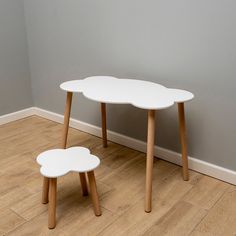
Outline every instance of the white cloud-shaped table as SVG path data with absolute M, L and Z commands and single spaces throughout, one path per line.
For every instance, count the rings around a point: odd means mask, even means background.
M 99 102 L 105 103 L 118 104 L 131 104 L 136 107 L 144 109 L 152 109 L 154 110 L 167 108 L 171 106 L 175 103 L 180 103 L 185 102 L 191 100 L 194 96 L 193 94 L 187 91 L 178 89 L 170 89 L 163 86 L 159 84 L 147 81 L 128 79 L 119 79 L 114 77 L 108 76 L 92 76 L 94 77 L 89 77 L 82 80 L 74 80 L 65 82 L 60 85 L 61 89 L 62 89 L 68 92 L 74 92 L 83 93 L 83 95 L 89 99 Z
M 159 84 L 147 81 L 128 79 L 120 79 L 109 76 L 94 76 L 79 80 L 69 81 L 65 82 L 60 85 L 61 89 L 67 91 L 67 97 L 64 121 L 64 126 L 63 145 L 66 146 L 69 122 L 72 98 L 72 93 L 81 93 L 87 98 L 101 103 L 102 125 L 102 129 L 103 147 L 107 146 L 106 115 L 106 103 L 115 104 L 131 104 L 136 107 L 148 110 L 148 120 L 147 151 L 146 189 L 145 211 L 150 213 L 151 209 L 152 183 L 153 153 L 155 134 L 155 110 L 164 109 L 170 107 L 176 103 L 178 104 L 180 135 L 182 150 L 183 180 L 189 180 L 188 167 L 188 160 L 187 151 L 186 134 L 184 108 L 184 102 L 191 100 L 194 96 L 192 93 L 184 90 L 167 88 Z
M 43 176 L 50 178 L 54 178 L 62 176 L 66 174 L 71 171 L 82 173 L 84 172 L 88 172 L 93 170 L 97 167 L 99 166 L 100 162 L 99 158 L 89 153 L 91 152 L 86 148 L 82 147 L 70 147 L 72 148 L 64 149 L 55 149 L 46 151 L 42 153 L 37 157 L 37 161 L 41 166 L 40 171 Z

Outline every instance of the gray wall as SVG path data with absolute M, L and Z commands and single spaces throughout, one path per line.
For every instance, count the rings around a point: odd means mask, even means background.
M 30 81 L 30 73 L 28 61 L 27 48 L 26 31 L 25 27 L 24 10 L 23 0 L 0 0 L 0 115 L 2 115 L 26 108 L 32 106 L 33 101 L 32 101 Z
M 95 1 L 85 0 L 25 0 L 25 8 L 29 47 L 33 93 L 36 106 L 63 114 L 66 94 L 59 90 L 59 85 L 62 81 L 86 77 L 92 75 L 110 75 L 148 80 L 157 82 L 167 86 L 186 89 L 192 91 L 196 97 L 192 102 L 186 104 L 186 112 L 188 128 L 189 154 L 196 158 L 225 167 L 236 170 L 236 150 L 235 146 L 236 130 L 235 92 L 236 86 L 236 13 L 236 0 L 139 0 L 99 0 Z M 127 105 L 123 106 L 116 106 L 108 105 L 108 129 L 143 140 L 146 140 L 146 112 Z M 168 149 L 179 151 L 178 132 L 176 106 L 168 110 L 158 112 L 157 119 L 157 144 Z M 73 117 L 92 124 L 99 125 L 100 121 L 99 108 L 98 104 L 87 100 L 81 96 L 77 96 L 73 109 Z

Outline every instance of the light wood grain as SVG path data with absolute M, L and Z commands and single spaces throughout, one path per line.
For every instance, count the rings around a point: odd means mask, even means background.
M 8 232 L 13 230 L 20 225 L 21 225 L 27 221 L 22 218 L 22 217 L 18 215 L 13 211 L 7 208 L 5 209 L 0 211 L 0 235 L 3 235 Z
M 126 205 L 129 204 L 129 206 L 122 213 L 119 218 L 117 218 L 115 222 L 111 224 L 106 228 L 99 234 L 100 236 L 119 235 L 125 236 L 128 235 L 143 235 L 146 231 L 154 226 L 159 219 L 169 211 L 176 204 L 180 201 L 180 199 L 193 187 L 188 183 L 183 181 L 182 179 L 178 178 L 179 173 L 179 169 L 175 171 L 168 175 L 167 170 L 160 175 L 164 177 L 158 184 L 153 186 L 153 196 L 154 196 L 152 205 L 153 209 L 151 213 L 147 214 L 143 211 L 143 207 L 142 202 L 144 198 L 144 192 L 141 199 L 135 201 L 132 194 L 128 202 L 126 199 Z M 120 204 L 121 208 L 123 205 L 120 196 L 118 203 L 117 203 L 116 199 L 112 199 L 114 204 Z M 138 190 L 141 192 L 135 192 L 136 196 L 143 192 L 141 188 Z M 126 192 L 126 198 L 128 198 L 132 191 Z M 111 204 L 108 209 L 113 209 L 118 210 Z M 162 164 L 157 162 L 157 165 L 154 164 L 154 170 L 158 168 L 158 164 Z M 132 186 L 130 183 L 125 186 L 125 190 L 130 188 L 126 186 Z M 154 181 L 157 175 L 154 172 Z M 100 204 L 104 205 L 103 200 Z M 158 170 L 162 172 L 162 168 Z M 132 180 L 134 180 L 136 176 L 133 177 Z M 134 186 L 133 190 L 138 186 Z
M 191 232 L 207 213 L 206 211 L 197 207 L 186 202 L 182 202 L 180 201 L 174 206 L 164 215 L 155 223 L 155 225 L 148 229 L 143 235 L 180 235 L 182 236 L 189 235 Z
M 188 162 L 187 147 L 186 129 L 185 120 L 184 103 L 178 103 L 178 107 L 179 125 L 179 129 L 180 137 L 182 152 L 182 166 L 183 178 L 185 181 L 189 180 Z
M 49 185 L 49 179 L 47 177 L 43 177 L 43 181 L 42 194 L 42 202 L 43 204 L 47 204 L 48 202 Z
M 96 216 L 101 216 L 102 213 L 101 212 L 99 201 L 97 190 L 96 182 L 95 178 L 94 171 L 91 171 L 87 173 L 88 175 L 89 182 L 91 194 L 91 197 L 93 202 L 94 212 Z
M 49 199 L 48 216 L 48 228 L 51 229 L 55 228 L 56 224 L 56 211 L 57 193 L 57 179 L 55 178 L 50 178 L 49 181 Z
M 147 212 L 151 212 L 152 206 L 152 186 L 153 168 L 154 148 L 155 128 L 155 111 L 153 110 L 149 110 L 148 113 L 148 125 L 147 144 L 147 155 L 146 174 L 146 188 L 145 207 L 145 211 Z
M 102 132 L 103 146 L 104 148 L 107 147 L 107 132 L 106 117 L 106 105 L 105 103 L 101 103 L 101 111 L 102 127 Z
M 79 174 L 80 178 L 81 186 L 83 196 L 87 196 L 88 195 L 87 182 L 85 173 L 81 173 Z
M 67 92 L 66 104 L 65 108 L 64 117 L 64 124 L 63 128 L 62 143 L 62 148 L 66 148 L 67 142 L 68 133 L 70 117 L 71 109 L 72 99 L 73 93 L 71 92 Z
M 195 186 L 184 196 L 184 200 L 194 205 L 196 205 L 202 208 L 206 209 L 210 209 L 222 196 L 226 191 L 229 187 L 231 185 L 223 182 L 222 182 L 210 177 L 204 176 Z
M 217 203 L 210 210 L 207 215 L 196 228 L 192 233 L 191 236 L 201 235 L 205 236 L 206 235 L 223 236 L 221 235 L 227 236 L 236 235 L 236 200 L 235 202 L 236 196 L 236 192 L 235 187 L 231 187 Z
M 9 207 L 12 210 L 22 217 L 28 221 L 29 221 L 35 217 L 45 212 L 47 213 L 48 211 L 48 205 L 44 204 L 39 204 L 41 200 L 41 192 L 37 192 L 37 193 L 31 195 L 16 203 Z
M 190 181 L 183 181 L 179 166 L 154 158 L 153 169 L 153 190 L 152 213 L 146 214 L 143 210 L 143 203 L 146 195 L 143 190 L 146 167 L 145 154 L 110 142 L 109 147 L 104 149 L 100 138 L 69 128 L 70 135 L 68 141 L 68 146 L 74 146 L 81 145 L 91 149 L 93 153 L 101 158 L 101 165 L 95 171 L 101 209 L 103 213 L 101 217 L 94 217 L 92 203 L 89 197 L 82 196 L 79 175 L 75 173 L 71 173 L 58 179 L 57 226 L 54 230 L 49 230 L 47 224 L 48 213 L 47 205 L 41 204 L 42 178 L 39 172 L 39 167 L 35 160 L 36 156 L 43 151 L 60 146 L 62 125 L 51 121 L 34 116 L 4 125 L 0 127 L 0 139 L 2 144 L 0 152 L 0 162 L 1 166 L 0 179 L 0 235 L 44 235 L 78 235 L 105 235 L 156 235 L 156 231 L 162 233 L 158 235 L 234 235 L 236 231 L 235 227 L 236 215 L 235 195 L 236 187 L 190 170 Z
M 73 93 L 71 92 L 67 92 L 66 105 L 65 104 L 64 120 L 62 138 L 62 144 L 61 148 L 66 149 L 67 145 L 68 134 L 70 118 L 72 101 L 73 95 Z M 83 195 L 85 196 L 88 195 L 87 183 L 86 179 L 85 174 L 81 173 L 79 173 L 80 177 L 80 181 Z M 48 189 L 48 182 L 44 182 L 43 189 L 43 195 L 45 198 L 46 192 Z M 44 202 L 44 199 L 43 200 Z

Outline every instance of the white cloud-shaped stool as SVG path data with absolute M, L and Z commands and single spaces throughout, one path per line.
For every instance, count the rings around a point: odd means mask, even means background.
M 41 166 L 41 167 L 40 171 L 43 176 L 50 178 L 54 178 L 62 176 L 66 174 L 71 171 L 82 173 L 84 172 L 88 172 L 93 170 L 99 166 L 100 162 L 99 158 L 89 153 L 91 152 L 87 148 L 81 147 L 71 147 L 73 148 L 63 149 L 55 149 L 43 152 L 37 157 L 37 161 Z
M 62 83 L 60 86 L 60 88 L 68 92 L 74 92 L 83 93 L 83 95 L 89 99 L 100 102 L 104 103 L 121 104 L 131 104 L 136 107 L 144 109 L 152 109 L 154 110 L 167 108 L 171 106 L 176 102 L 177 103 L 185 102 L 191 100 L 194 96 L 192 93 L 184 90 L 167 88 L 159 84 L 147 81 L 128 79 L 119 79 L 115 77 L 107 76 L 92 76 L 94 77 L 89 77 L 82 80 L 74 80 Z
M 56 224 L 56 207 L 57 185 L 57 178 L 66 174 L 71 171 L 78 172 L 80 173 L 81 182 L 81 186 L 87 193 L 87 182 L 85 172 L 87 173 L 88 181 L 89 179 L 90 190 L 94 208 L 94 212 L 97 217 L 101 215 L 95 177 L 94 174 L 94 169 L 99 166 L 100 162 L 99 158 L 91 154 L 87 148 L 81 147 L 74 147 L 66 149 L 55 149 L 43 152 L 37 157 L 37 161 L 41 166 L 40 172 L 44 177 L 44 183 L 48 181 L 49 183 L 48 189 L 46 184 L 43 188 L 43 203 L 49 203 L 48 212 L 49 210 L 48 219 L 48 227 L 51 229 L 55 228 Z

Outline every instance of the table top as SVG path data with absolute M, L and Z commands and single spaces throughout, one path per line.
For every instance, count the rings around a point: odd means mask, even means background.
M 60 85 L 60 88 L 68 92 L 76 92 L 81 93 L 87 98 L 98 102 L 116 104 L 131 104 L 136 107 L 144 109 L 156 110 L 161 109 L 167 108 L 171 106 L 175 103 L 180 103 L 185 102 L 191 100 L 194 96 L 192 93 L 185 90 L 177 89 L 167 88 L 159 84 L 147 81 L 131 79 L 120 79 L 115 77 L 107 76 L 93 76 L 80 80 L 74 80 L 65 82 Z

